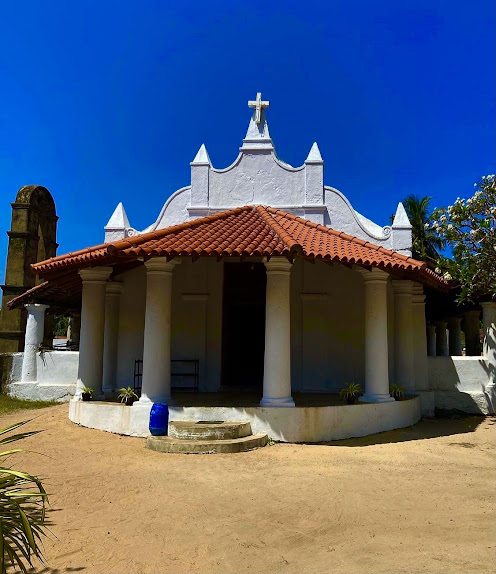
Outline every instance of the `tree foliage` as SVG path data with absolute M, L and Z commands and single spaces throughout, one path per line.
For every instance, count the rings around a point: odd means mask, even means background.
M 434 227 L 427 225 L 431 220 L 432 215 L 430 205 L 432 198 L 427 196 L 421 197 L 413 195 L 409 195 L 402 202 L 409 219 L 412 226 L 412 257 L 434 264 L 439 257 L 439 251 L 443 249 L 445 244 L 443 239 Z
M 436 210 L 433 221 L 425 224 L 426 229 L 433 230 L 441 235 L 452 248 L 452 258 L 443 257 L 439 258 L 439 272 L 444 272 L 445 279 L 452 279 L 458 283 L 460 289 L 459 302 L 469 301 L 473 302 L 484 299 L 496 300 L 496 183 L 494 175 L 483 176 L 475 185 L 475 194 L 466 200 L 458 198 L 453 205 Z

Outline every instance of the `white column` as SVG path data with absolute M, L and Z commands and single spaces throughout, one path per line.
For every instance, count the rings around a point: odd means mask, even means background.
M 436 326 L 430 322 L 427 326 L 427 350 L 428 356 L 436 356 Z
M 358 400 L 366 402 L 384 402 L 395 401 L 389 394 L 388 340 L 387 317 L 387 282 L 389 275 L 374 267 L 371 271 L 361 271 L 365 285 L 365 394 Z
M 138 406 L 149 406 L 154 403 L 165 402 L 172 405 L 171 392 L 171 304 L 173 267 L 181 260 L 174 260 L 169 262 L 164 258 L 154 258 L 145 262 L 147 274 L 146 302 L 144 336 L 142 388 L 140 400 L 133 405 Z
M 96 267 L 78 271 L 82 281 L 82 301 L 78 377 L 75 398 L 80 398 L 82 387 L 89 387 L 94 389 L 93 398 L 102 397 L 102 379 L 105 309 L 105 300 L 106 282 L 113 270 L 112 267 Z
M 394 381 L 406 389 L 415 389 L 414 361 L 413 330 L 412 291 L 413 286 L 411 281 L 405 280 L 393 280 L 394 297 Z
M 428 381 L 427 342 L 426 338 L 425 297 L 422 284 L 417 283 L 413 283 L 412 300 L 413 324 L 413 346 L 415 390 L 428 390 L 429 386 Z
M 116 388 L 117 357 L 118 345 L 119 312 L 120 310 L 120 296 L 122 292 L 122 283 L 116 282 L 106 282 L 105 310 L 104 346 L 103 363 L 103 393 L 112 393 Z
M 290 273 L 292 265 L 285 257 L 274 257 L 265 263 L 267 275 L 266 302 L 265 346 L 264 363 L 263 396 L 260 405 L 266 407 L 294 407 L 295 403 L 291 395 L 290 329 Z
M 461 324 L 461 317 L 450 317 L 448 320 L 448 327 L 449 349 L 449 356 L 462 356 Z
M 471 310 L 463 313 L 463 315 L 466 346 L 466 356 L 481 356 L 480 337 L 480 310 Z
M 44 332 L 44 324 L 45 310 L 50 306 L 43 304 L 25 304 L 28 313 L 26 326 L 24 352 L 23 356 L 21 382 L 33 382 L 37 381 L 37 360 L 36 355 L 37 349 L 43 340 Z
M 447 338 L 447 321 L 435 321 L 436 333 L 436 356 L 449 356 L 449 352 Z
M 81 316 L 80 312 L 73 312 L 69 320 L 68 331 L 68 335 L 69 343 L 75 346 L 79 346 L 80 337 L 81 321 Z
M 487 362 L 488 368 L 489 382 L 486 388 L 494 394 L 496 386 L 496 302 L 482 302 L 483 314 L 483 329 L 484 333 L 483 354 Z

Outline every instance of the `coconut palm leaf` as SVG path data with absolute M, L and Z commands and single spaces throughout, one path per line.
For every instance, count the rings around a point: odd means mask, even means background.
M 445 242 L 440 235 L 430 227 L 427 230 L 424 225 L 432 219 L 432 211 L 429 206 L 432 199 L 430 196 L 419 197 L 413 194 L 408 196 L 403 200 L 403 204 L 412 226 L 412 253 L 413 257 L 430 262 L 431 259 L 434 263 L 439 257 L 439 253 L 445 246 Z
M 48 501 L 48 497 L 40 479 L 28 473 L 5 467 L 0 467 L 0 574 L 5 574 L 9 565 L 17 571 L 26 573 L 33 564 L 34 556 L 44 565 L 42 550 L 42 537 L 46 536 L 46 505 Z M 40 431 L 30 431 L 16 434 L 0 439 L 0 445 L 14 442 L 35 434 Z M 31 421 L 24 421 L 0 430 L 0 436 L 12 431 Z M 20 451 L 20 449 L 12 449 L 0 453 L 0 458 L 9 456 Z

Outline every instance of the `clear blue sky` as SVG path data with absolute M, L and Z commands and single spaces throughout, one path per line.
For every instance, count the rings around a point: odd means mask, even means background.
M 190 162 L 203 141 L 215 167 L 224 167 L 233 162 L 251 116 L 246 104 L 259 90 L 271 103 L 268 119 L 279 157 L 294 165 L 302 165 L 313 141 L 318 141 L 325 163 L 325 183 L 343 191 L 358 211 L 384 225 L 400 200 L 409 193 L 433 195 L 435 205 L 448 204 L 458 196 L 467 197 L 479 176 L 495 171 L 495 10 L 493 0 L 462 2 L 431 0 L 376 0 L 268 1 L 119 1 L 50 2 L 3 2 L 0 23 L 0 125 L 1 231 L 10 228 L 10 203 L 22 185 L 35 183 L 46 186 L 53 194 L 60 218 L 58 230 L 59 254 L 103 241 L 103 227 L 118 202 L 123 200 L 132 225 L 140 230 L 154 221 L 167 196 L 190 182 Z M 0 242 L 0 281 L 3 277 L 8 236 L 2 234 Z

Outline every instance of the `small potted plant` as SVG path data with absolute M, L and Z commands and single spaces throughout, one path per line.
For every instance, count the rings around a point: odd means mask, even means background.
M 130 387 L 129 386 L 126 388 L 121 388 L 118 397 L 120 399 L 121 403 L 125 403 L 127 407 L 128 406 L 132 406 L 133 403 L 138 397 L 134 390 Z
M 340 397 L 346 400 L 348 404 L 355 404 L 356 398 L 362 391 L 361 387 L 358 383 L 350 382 L 340 391 Z
M 403 399 L 404 393 L 403 394 L 404 388 L 399 385 L 395 383 L 392 383 L 389 388 L 390 396 L 394 398 L 397 402 Z
M 81 390 L 81 396 L 83 401 L 90 401 L 94 392 L 94 390 L 93 388 L 84 386 Z

